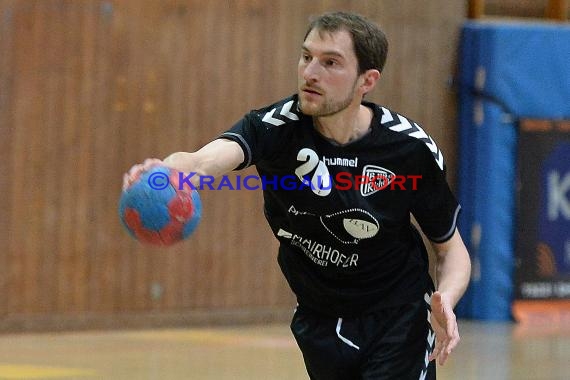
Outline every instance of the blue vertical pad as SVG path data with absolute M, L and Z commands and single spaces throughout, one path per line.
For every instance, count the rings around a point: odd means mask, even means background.
M 486 320 L 510 320 L 514 289 L 516 191 L 517 123 L 518 118 L 570 119 L 570 28 L 567 24 L 516 22 L 469 22 L 464 25 L 460 43 L 458 84 L 459 88 L 459 151 L 458 196 L 463 209 L 458 225 L 472 258 L 473 266 L 472 278 L 468 290 L 456 309 L 458 317 Z

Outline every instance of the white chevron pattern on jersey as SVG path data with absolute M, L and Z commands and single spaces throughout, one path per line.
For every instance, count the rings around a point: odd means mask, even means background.
M 284 104 L 280 107 L 274 108 L 263 116 L 262 121 L 276 126 L 282 125 L 286 123 L 286 119 L 293 120 L 299 120 L 298 115 L 291 111 L 291 109 L 294 103 L 294 100 L 290 100 L 290 101 Z
M 444 160 L 443 155 L 431 137 L 416 123 L 411 121 L 403 116 L 393 112 L 383 107 L 382 108 L 383 114 L 381 119 L 381 123 L 386 125 L 391 130 L 397 132 L 401 132 L 420 140 L 423 141 L 432 153 L 436 162 L 441 170 L 443 170 Z

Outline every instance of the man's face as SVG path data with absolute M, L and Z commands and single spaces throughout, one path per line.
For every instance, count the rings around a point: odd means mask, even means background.
M 298 66 L 298 79 L 299 105 L 302 112 L 312 116 L 330 116 L 343 110 L 354 102 L 360 103 L 360 98 L 355 97 L 356 93 L 358 75 L 357 71 L 358 63 L 354 50 L 351 35 L 347 30 L 340 30 L 334 33 L 324 32 L 319 32 L 313 29 L 307 37 L 302 46 L 302 51 Z

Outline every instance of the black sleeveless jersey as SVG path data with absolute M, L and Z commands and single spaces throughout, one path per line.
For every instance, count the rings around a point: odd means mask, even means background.
M 374 111 L 371 127 L 367 135 L 345 145 L 339 145 L 321 135 L 314 127 L 312 117 L 303 114 L 297 107 L 298 99 L 295 95 L 263 109 L 252 111 L 219 137 L 237 142 L 243 150 L 245 158 L 238 170 L 255 164 L 263 187 L 265 215 L 274 234 L 280 243 L 278 262 L 300 305 L 320 313 L 337 317 L 352 316 L 373 309 L 398 305 L 420 299 L 430 284 L 427 252 L 420 235 L 411 223 L 411 213 L 427 237 L 434 242 L 444 242 L 453 235 L 460 208 L 445 179 L 443 155 L 434 142 L 417 123 L 384 107 L 368 102 L 362 103 Z

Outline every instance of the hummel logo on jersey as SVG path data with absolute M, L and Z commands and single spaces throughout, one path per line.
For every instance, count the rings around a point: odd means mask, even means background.
M 423 141 L 432 153 L 440 169 L 443 170 L 443 165 L 444 161 L 442 153 L 430 136 L 426 134 L 424 130 L 416 123 L 411 121 L 403 116 L 393 112 L 386 108 L 382 107 L 383 114 L 381 119 L 381 123 L 387 126 L 391 130 L 397 132 L 402 132 L 410 136 Z
M 334 158 L 330 158 L 323 156 L 322 161 L 328 166 L 339 166 L 358 167 L 358 157 L 353 158 L 353 159 L 337 157 Z
M 290 101 L 284 104 L 280 107 L 274 108 L 263 116 L 262 121 L 273 125 L 278 126 L 286 123 L 287 119 L 295 121 L 299 119 L 298 115 L 291 111 L 291 109 L 294 103 L 294 100 L 290 100 Z
M 360 188 L 361 195 L 365 197 L 375 193 L 385 188 L 394 180 L 395 174 L 391 171 L 387 169 L 377 166 L 371 165 L 366 165 L 363 169 L 363 173 L 362 175 L 365 180 L 364 183 L 361 183 Z

